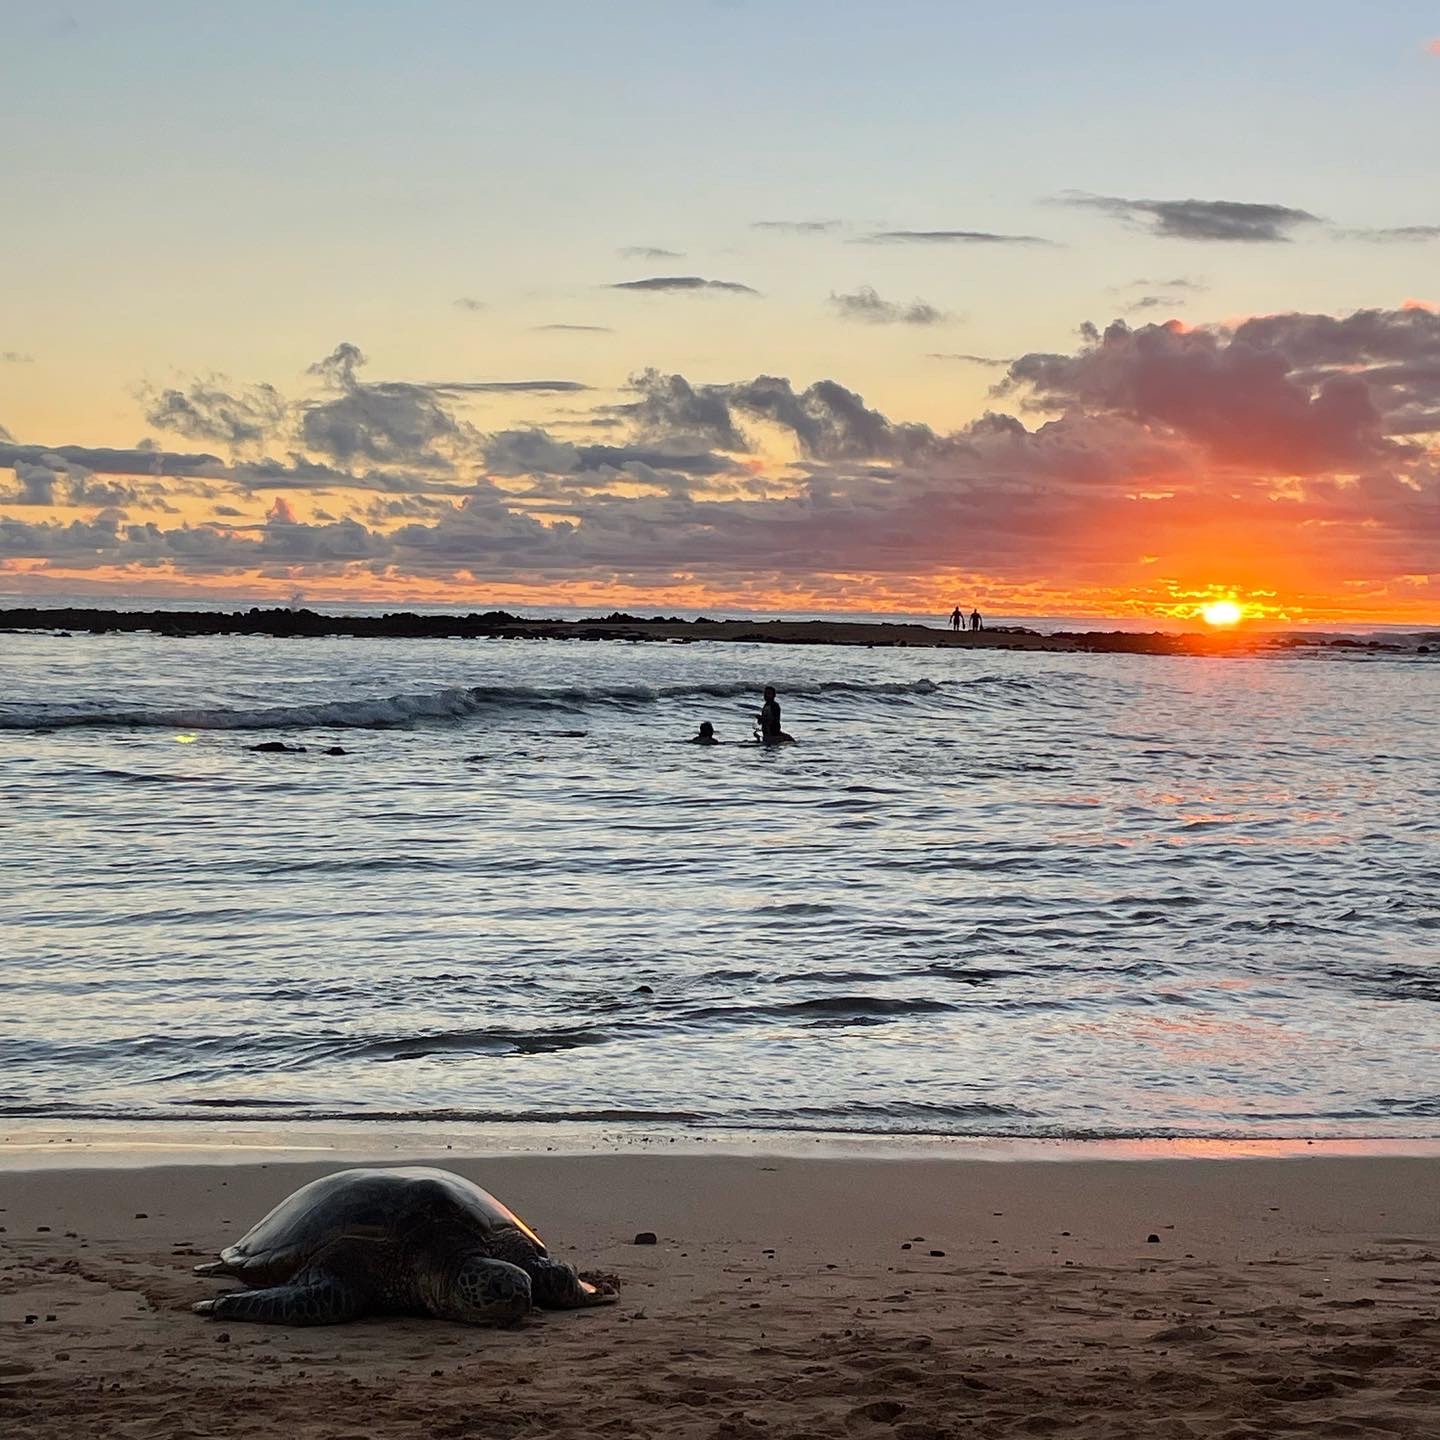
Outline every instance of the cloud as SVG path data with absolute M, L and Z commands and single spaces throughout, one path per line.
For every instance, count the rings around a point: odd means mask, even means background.
M 28 353 L 13 351 L 2 351 L 0 355 L 0 363 L 17 364 L 29 364 L 34 363 L 34 356 Z
M 464 381 L 430 382 L 413 387 L 435 395 L 500 394 L 526 393 L 549 394 L 570 394 L 588 391 L 591 387 L 581 382 L 569 380 L 517 380 L 513 381 Z
M 1435 55 L 1440 55 L 1440 38 L 1429 40 L 1425 47 L 1428 53 Z
M 798 235 L 812 235 L 832 233 L 843 228 L 843 221 L 829 220 L 781 221 L 760 221 L 752 222 L 751 228 L 757 230 Z
M 712 290 L 753 295 L 759 295 L 758 291 L 749 286 L 738 282 L 708 279 L 695 276 L 671 276 L 667 277 L 652 277 L 614 283 L 607 288 L 620 290 L 648 292 L 675 292 Z
M 1307 474 L 1405 462 L 1417 453 L 1404 436 L 1440 426 L 1440 315 L 1421 309 L 1358 311 L 1347 317 L 1295 314 L 1252 318 L 1234 327 L 1217 326 L 1188 329 L 1175 322 L 1132 329 L 1118 320 L 1101 333 L 1087 326 L 1081 350 L 1069 355 L 1032 353 L 1015 360 L 995 394 L 1018 397 L 1033 408 L 1107 414 L 1169 428 L 1223 461 L 1252 465 L 1272 473 Z
M 926 326 L 942 323 L 949 318 L 947 314 L 929 303 L 917 299 L 907 305 L 882 299 L 872 287 L 862 286 L 858 291 L 849 294 L 832 292 L 828 300 L 841 318 L 871 324 L 900 324 Z
M 1085 327 L 1075 347 L 1010 361 L 994 401 L 1014 403 L 949 432 L 885 414 L 835 377 L 797 383 L 781 374 L 714 382 L 658 370 L 640 371 L 619 404 L 582 400 L 562 421 L 569 439 L 532 426 L 479 434 L 446 412 L 458 432 L 422 433 L 414 464 L 366 453 L 401 450 L 417 404 L 445 404 L 425 385 L 364 381 L 362 353 L 343 345 L 315 367 L 325 389 L 314 408 L 354 399 L 364 438 L 347 461 L 303 446 L 225 467 L 206 455 L 198 468 L 154 446 L 109 450 L 2 443 L 0 462 L 16 472 L 14 491 L 0 505 L 0 561 L 48 575 L 201 580 L 217 577 L 289 588 L 326 582 L 338 593 L 380 593 L 399 582 L 470 596 L 477 584 L 602 586 L 736 597 L 819 596 L 834 605 L 919 600 L 957 576 L 1033 606 L 1057 592 L 1137 595 L 1140 584 L 1254 583 L 1334 595 L 1342 584 L 1401 589 L 1440 571 L 1440 465 L 1425 435 L 1440 434 L 1440 314 L 1419 308 L 1264 315 L 1228 324 Z M 132 498 L 151 508 L 179 496 L 206 499 L 209 523 L 126 518 Z M 83 501 L 99 513 L 65 522 L 44 517 L 44 507 Z M 105 480 L 100 455 L 146 466 Z M 993 364 L 991 356 L 955 355 L 960 364 Z M 301 520 L 291 494 L 309 491 Z
M 1161 201 L 1074 193 L 1059 197 L 1059 203 L 1093 209 L 1143 225 L 1152 234 L 1167 238 L 1214 242 L 1282 243 L 1290 241 L 1294 230 L 1320 222 L 1318 217 L 1306 211 L 1275 204 L 1190 199 Z
M 622 258 L 655 260 L 684 258 L 684 252 L 679 252 L 655 246 L 641 245 L 623 247 L 618 253 Z
M 56 502 L 56 489 L 65 472 L 45 464 L 16 460 L 13 467 L 19 491 L 0 497 L 3 503 L 27 506 L 53 506 Z
M 129 448 L 89 447 L 69 444 L 51 447 L 0 441 L 0 468 L 14 468 L 17 462 L 44 463 L 50 458 L 65 465 L 99 473 L 159 476 L 185 476 L 215 473 L 223 468 L 221 460 L 212 454 L 171 452 L 145 446 Z
M 1420 243 L 1440 239 L 1440 225 L 1417 224 L 1395 227 L 1347 229 L 1340 232 L 1342 237 L 1383 244 L 1408 243 Z
M 960 352 L 929 352 L 926 357 L 935 360 L 965 363 L 986 367 L 1006 367 L 1012 362 L 1007 359 Z
M 354 373 L 366 360 L 355 345 L 342 344 L 329 356 L 308 368 L 340 394 L 328 400 L 307 402 L 301 410 L 300 437 L 306 449 L 347 465 L 358 460 L 449 468 L 452 462 L 443 450 L 462 436 L 461 426 L 428 388 L 403 382 L 361 383 Z
M 552 323 L 531 327 L 536 332 L 581 333 L 611 334 L 615 333 L 612 327 L 600 325 L 559 323 Z
M 1206 282 L 1192 277 L 1178 276 L 1167 279 L 1141 278 L 1130 281 L 1123 285 L 1110 287 L 1108 293 L 1115 295 L 1121 295 L 1138 290 L 1146 291 L 1187 292 L 1197 294 L 1207 291 L 1210 287 Z
M 453 303 L 455 307 L 471 312 L 479 312 L 488 308 L 487 303 L 473 297 L 459 297 Z
M 147 391 L 146 423 L 158 429 L 169 430 L 193 441 L 221 443 L 236 449 L 259 444 L 279 431 L 289 420 L 291 406 L 272 385 L 262 384 L 235 390 L 225 389 L 225 377 L 215 376 L 205 380 L 194 380 L 186 391 L 172 387 L 159 392 Z
M 858 238 L 857 243 L 876 244 L 967 245 L 1053 246 L 1056 242 L 1033 235 L 964 230 L 888 230 L 870 233 Z

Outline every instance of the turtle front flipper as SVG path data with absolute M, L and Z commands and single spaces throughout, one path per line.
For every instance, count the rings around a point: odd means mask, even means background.
M 365 1297 L 360 1289 L 321 1269 L 309 1269 L 298 1276 L 290 1284 L 260 1289 L 228 1292 L 213 1299 L 200 1302 L 192 1307 L 195 1312 L 211 1318 L 298 1326 L 339 1324 L 356 1318 L 365 1311 Z

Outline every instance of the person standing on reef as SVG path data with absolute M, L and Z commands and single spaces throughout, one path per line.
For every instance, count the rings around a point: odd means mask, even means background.
M 957 605 L 952 611 L 950 618 L 951 626 L 952 630 L 956 632 L 960 631 L 962 624 L 962 613 Z
M 982 618 L 978 609 L 973 609 L 970 618 L 970 628 L 972 632 L 978 632 L 983 629 Z

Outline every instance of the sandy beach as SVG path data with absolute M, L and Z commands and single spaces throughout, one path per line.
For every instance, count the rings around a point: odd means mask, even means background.
M 452 1152 L 435 1161 L 481 1181 L 528 1219 L 563 1257 L 622 1278 L 621 1303 L 610 1309 L 536 1316 L 519 1331 L 472 1330 L 427 1320 L 377 1320 L 312 1331 L 202 1321 L 188 1307 L 217 1288 L 190 1272 L 292 1189 L 344 1162 L 271 1162 L 10 1170 L 0 1175 L 0 1432 L 25 1437 L 117 1436 L 498 1437 L 553 1434 L 675 1437 L 964 1436 L 1434 1436 L 1440 1421 L 1440 1158 L 1421 1156 L 1127 1160 L 809 1159 L 790 1154 L 535 1155 L 458 1160 Z M 646 1229 L 659 1235 L 653 1248 L 632 1243 Z

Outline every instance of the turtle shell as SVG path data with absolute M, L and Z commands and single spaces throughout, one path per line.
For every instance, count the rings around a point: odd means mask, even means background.
M 277 1205 L 236 1243 L 220 1252 L 225 1270 L 252 1285 L 282 1284 L 342 1241 L 411 1247 L 442 1238 L 451 1243 L 478 1242 L 502 1232 L 519 1232 L 541 1258 L 548 1253 L 542 1241 L 517 1215 L 483 1188 L 451 1172 L 425 1166 L 392 1169 L 360 1168 L 337 1172 L 306 1184 Z

